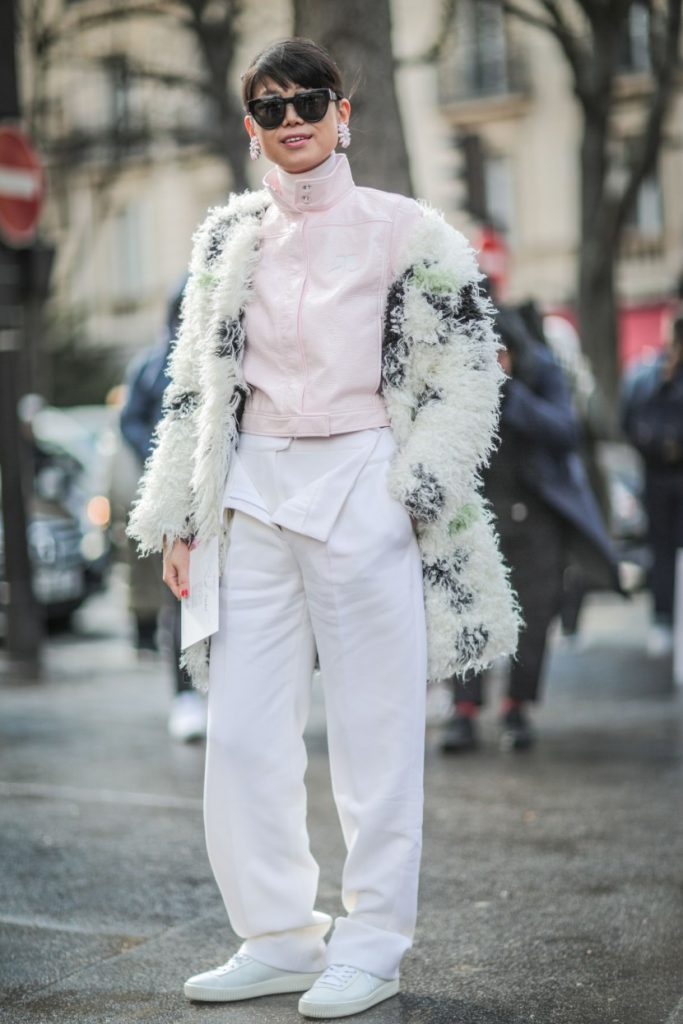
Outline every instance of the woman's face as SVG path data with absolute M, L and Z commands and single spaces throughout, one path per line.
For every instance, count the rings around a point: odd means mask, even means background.
M 351 108 L 347 98 L 334 103 L 331 99 L 324 119 L 314 123 L 307 122 L 298 115 L 291 103 L 287 105 L 282 123 L 274 129 L 261 129 L 248 114 L 244 120 L 248 135 L 258 137 L 265 157 L 289 173 L 303 173 L 311 170 L 326 160 L 335 148 L 338 140 L 337 131 L 337 121 L 348 122 Z M 290 96 L 305 89 L 293 83 L 284 88 L 267 79 L 255 89 L 254 98 L 270 95 Z

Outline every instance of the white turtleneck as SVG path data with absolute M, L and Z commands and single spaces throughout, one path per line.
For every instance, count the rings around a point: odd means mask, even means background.
M 337 153 L 333 150 L 328 158 L 317 166 L 307 171 L 299 173 L 290 173 L 276 165 L 276 186 L 283 197 L 290 202 L 295 202 L 296 187 L 305 181 L 321 179 L 332 173 L 335 168 L 337 160 Z M 272 183 L 270 175 L 268 179 Z

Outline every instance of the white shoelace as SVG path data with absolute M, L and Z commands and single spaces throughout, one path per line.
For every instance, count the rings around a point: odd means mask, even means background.
M 343 988 L 360 973 L 357 968 L 347 965 L 335 965 L 329 965 L 318 980 L 316 984 L 326 985 L 332 988 L 339 989 Z
M 216 974 L 226 974 L 250 962 L 253 958 L 246 954 L 239 952 L 232 956 L 228 962 L 216 969 Z

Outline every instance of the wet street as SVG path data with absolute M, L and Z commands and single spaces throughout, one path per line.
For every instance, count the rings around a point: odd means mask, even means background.
M 438 751 L 439 692 L 433 695 L 427 759 L 427 794 L 420 922 L 414 946 L 403 962 L 401 994 L 362 1015 L 369 1024 L 683 1024 L 683 693 L 671 687 L 669 662 L 645 657 L 646 606 L 644 597 L 626 604 L 612 597 L 591 600 L 582 637 L 573 647 L 556 642 L 547 672 L 546 700 L 536 716 L 540 741 L 532 753 L 515 755 L 498 751 L 494 709 L 483 714 L 484 745 L 479 753 L 447 759 Z M 0 675 L 0 856 L 0 1005 L 11 1024 L 138 1022 L 237 1024 L 296 1022 L 296 996 L 281 996 L 227 1005 L 190 1005 L 181 994 L 184 977 L 222 962 L 236 949 L 204 851 L 201 808 L 203 745 L 183 746 L 170 740 L 165 727 L 171 686 L 164 661 L 139 662 L 131 648 L 122 582 L 115 578 L 110 595 L 95 599 L 77 616 L 77 633 L 51 638 L 43 682 L 29 686 Z M 330 793 L 325 754 L 324 714 L 318 690 L 308 732 L 311 836 L 321 868 L 319 908 L 338 913 L 342 844 Z

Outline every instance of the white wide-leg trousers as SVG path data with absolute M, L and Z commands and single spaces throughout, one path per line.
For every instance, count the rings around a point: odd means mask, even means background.
M 328 439 L 266 442 L 242 436 L 240 461 L 273 520 L 271 524 L 236 510 L 220 593 L 220 629 L 212 639 L 205 793 L 205 824 L 209 858 L 235 932 L 245 939 L 243 950 L 277 969 L 319 971 L 327 963 L 347 963 L 387 979 L 397 976 L 401 957 L 410 946 L 415 925 L 421 841 L 426 673 L 425 627 L 420 556 L 408 514 L 388 493 L 385 478 L 394 443 L 387 429 Z M 347 915 L 337 919 L 327 948 L 323 940 L 332 919 L 315 909 L 319 871 L 308 844 L 304 777 L 307 761 L 302 733 L 308 716 L 316 646 L 323 680 L 333 792 L 347 850 L 342 882 L 342 900 Z M 340 504 L 333 522 L 324 512 L 327 479 L 332 503 Z M 358 473 L 370 432 L 380 439 Z M 356 477 L 341 502 L 336 481 Z M 289 518 L 298 528 L 274 525 Z M 307 525 L 317 537 L 301 532 Z

